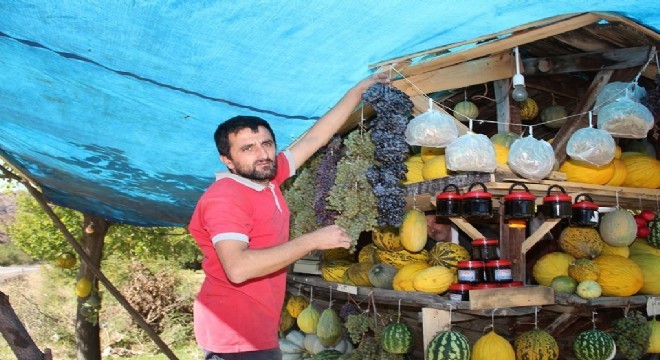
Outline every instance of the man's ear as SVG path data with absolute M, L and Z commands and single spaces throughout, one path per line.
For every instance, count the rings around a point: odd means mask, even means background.
M 232 160 L 228 157 L 224 155 L 220 155 L 220 160 L 226 165 L 228 169 L 233 171 L 235 167 Z

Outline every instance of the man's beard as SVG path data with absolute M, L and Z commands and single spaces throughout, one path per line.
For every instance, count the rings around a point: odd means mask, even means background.
M 239 167 L 235 167 L 235 173 L 245 178 L 256 181 L 272 180 L 275 176 L 277 171 L 277 165 L 275 161 L 269 160 L 270 166 L 262 170 L 258 170 L 256 164 L 253 164 L 252 169 L 246 169 Z

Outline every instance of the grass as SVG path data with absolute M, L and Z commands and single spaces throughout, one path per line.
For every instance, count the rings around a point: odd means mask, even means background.
M 43 265 L 39 270 L 0 282 L 0 290 L 7 295 L 14 310 L 41 351 L 47 348 L 51 349 L 54 359 L 76 359 L 75 329 L 76 315 L 75 272 Z M 142 359 L 146 360 L 167 359 L 141 328 L 133 322 L 127 311 L 106 291 L 102 287 L 102 307 L 100 313 L 100 333 L 101 349 L 104 359 Z M 192 330 L 192 315 L 188 313 L 176 313 L 167 316 L 163 321 L 163 330 L 159 335 L 180 360 L 189 360 L 202 359 L 202 354 L 195 342 Z M 200 273 L 187 270 L 172 270 L 180 280 L 176 291 L 183 301 L 192 303 L 201 282 Z M 126 273 L 127 266 L 116 260 L 103 263 L 104 271 L 116 287 L 120 289 L 130 275 Z M 3 337 L 0 336 L 0 359 L 12 359 L 16 358 Z M 167 267 L 161 263 L 155 267 Z
M 29 264 L 34 263 L 33 259 L 16 246 L 11 243 L 5 244 L 0 244 L 0 266 L 21 265 Z

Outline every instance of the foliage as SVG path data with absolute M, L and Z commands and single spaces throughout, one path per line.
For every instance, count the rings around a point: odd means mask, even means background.
M 11 243 L 6 244 L 0 244 L 0 266 L 6 266 L 20 264 L 28 264 L 33 262 L 33 259 L 19 248 Z
M 176 259 L 180 265 L 191 267 L 199 263 L 201 255 L 192 237 L 183 228 L 170 228 L 160 227 L 148 228 L 138 227 L 122 224 L 113 224 L 109 229 L 105 239 L 104 258 L 114 253 L 119 253 L 129 258 L 148 259 Z M 14 244 L 33 257 L 43 260 L 54 260 L 61 252 L 74 251 L 59 230 L 44 212 L 36 201 L 27 193 L 18 193 L 15 221 L 8 225 L 7 231 Z M 52 206 L 54 212 L 76 239 L 81 238 L 83 218 L 81 214 L 74 210 L 56 206 Z

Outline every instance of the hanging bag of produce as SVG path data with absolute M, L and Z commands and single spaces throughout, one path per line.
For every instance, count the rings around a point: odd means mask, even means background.
M 527 179 L 534 180 L 540 180 L 546 177 L 552 170 L 555 160 L 554 152 L 551 145 L 547 141 L 535 139 L 532 135 L 530 135 L 514 142 L 511 146 L 507 160 L 507 162 L 512 171 Z
M 610 133 L 604 130 L 588 127 L 577 130 L 570 138 L 567 143 L 566 151 L 567 155 L 574 159 L 579 160 L 598 166 L 602 166 L 608 164 L 613 160 L 616 150 L 616 145 Z
M 649 109 L 640 103 L 636 102 L 627 97 L 623 97 L 603 107 L 599 112 L 597 125 L 599 129 L 605 130 L 615 137 L 641 139 L 647 137 L 647 133 L 654 127 L 654 120 L 653 115 Z
M 494 146 L 488 137 L 482 134 L 477 134 L 469 132 L 451 142 L 447 147 L 445 151 L 446 168 L 453 171 L 461 171 L 494 172 L 497 166 Z
M 609 104 L 623 98 L 627 98 L 636 102 L 641 102 L 642 99 L 646 97 L 646 91 L 643 87 L 639 86 L 634 83 L 624 82 L 613 82 L 605 85 L 601 91 L 598 94 L 595 101 L 594 110 L 594 114 L 598 114 L 600 109 Z
M 450 142 L 458 137 L 458 130 L 455 123 L 456 119 L 450 115 L 430 108 L 428 111 L 413 118 L 408 124 L 405 131 L 405 139 L 408 144 L 429 147 L 435 147 L 439 148 L 446 147 Z

